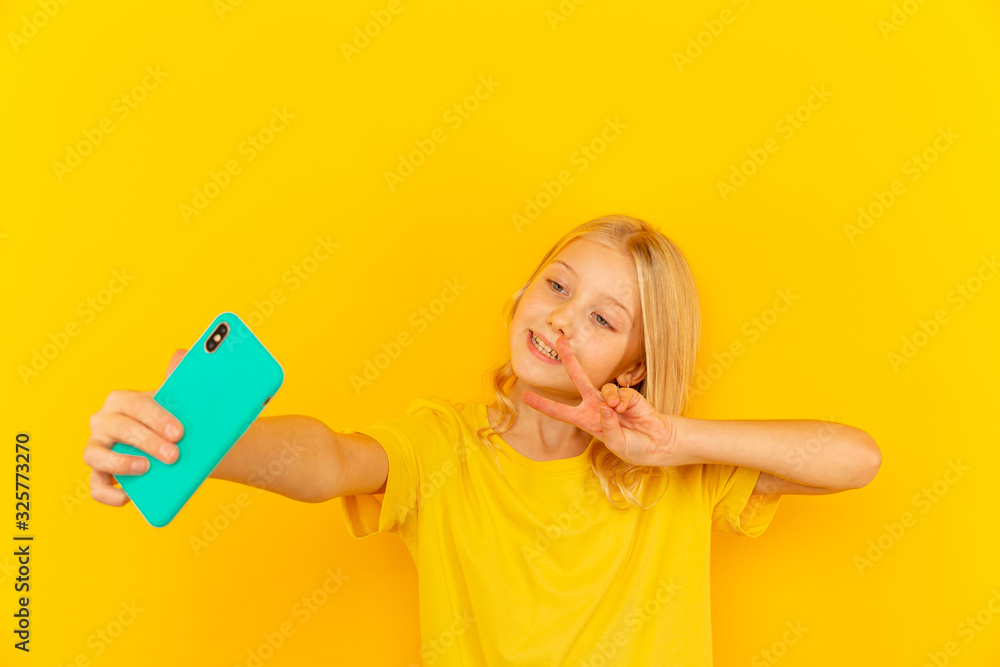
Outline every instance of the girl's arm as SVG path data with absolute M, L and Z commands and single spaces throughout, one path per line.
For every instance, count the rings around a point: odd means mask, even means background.
M 249 485 L 271 491 L 292 499 L 312 503 L 322 502 L 344 495 L 371 493 L 383 493 L 388 474 L 388 460 L 382 447 L 368 435 L 336 433 L 320 420 L 302 415 L 282 415 L 258 418 L 234 445 L 212 473 L 210 477 Z
M 580 393 L 583 402 L 574 406 L 563 404 L 530 391 L 523 391 L 521 398 L 525 404 L 558 420 L 569 423 L 602 440 L 611 452 L 634 465 L 664 467 L 703 463 L 737 465 L 762 471 L 753 493 L 823 494 L 864 487 L 874 478 L 881 464 L 881 451 L 872 437 L 861 429 L 830 421 L 806 420 L 706 420 L 659 413 L 637 390 L 607 382 L 599 389 L 594 386 L 578 361 L 566 337 L 560 335 L 555 342 L 568 374 Z
M 735 464 L 763 471 L 755 488 L 756 493 L 824 494 L 860 488 L 868 484 L 877 473 L 881 464 L 881 451 L 871 436 L 861 429 L 834 422 L 814 420 L 711 420 L 688 418 L 673 415 L 668 418 L 674 427 L 674 441 L 671 448 L 696 462 Z

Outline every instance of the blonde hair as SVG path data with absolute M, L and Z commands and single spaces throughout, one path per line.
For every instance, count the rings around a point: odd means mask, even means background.
M 530 277 L 505 306 L 504 322 L 509 328 L 522 296 L 538 274 L 568 243 L 578 238 L 588 239 L 613 250 L 629 252 L 635 261 L 642 312 L 641 349 L 646 368 L 644 379 L 632 386 L 661 414 L 684 415 L 689 407 L 691 381 L 694 375 L 701 330 L 699 300 L 692 272 L 683 254 L 675 244 L 658 230 L 642 220 L 624 215 L 608 215 L 591 220 L 567 232 L 546 254 Z M 622 499 L 630 506 L 647 509 L 660 500 L 643 507 L 639 500 L 646 481 L 654 476 L 667 477 L 665 468 L 633 465 L 616 456 L 598 438 L 592 438 L 589 458 L 592 468 L 613 507 Z M 489 369 L 484 376 L 499 408 L 499 424 L 478 429 L 477 436 L 490 448 L 499 468 L 498 445 L 489 439 L 492 434 L 500 435 L 510 429 L 516 416 L 514 405 L 506 392 L 506 386 L 516 378 L 509 356 L 506 361 Z

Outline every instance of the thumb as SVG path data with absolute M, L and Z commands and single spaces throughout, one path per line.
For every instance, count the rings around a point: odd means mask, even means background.
M 178 364 L 179 364 L 186 354 L 187 350 L 183 349 L 177 349 L 173 354 L 168 364 L 168 367 L 165 375 L 165 379 L 169 377 Z M 141 392 L 151 396 L 155 395 L 157 390 L 150 390 Z
M 620 452 L 624 444 L 624 438 L 617 415 L 608 405 L 603 405 L 599 407 L 600 415 L 600 421 L 604 436 L 603 440 L 608 449 L 614 452 Z
M 165 377 L 165 379 L 169 377 L 178 364 L 179 364 L 186 354 L 187 350 L 185 349 L 178 349 L 173 354 L 169 362 Z

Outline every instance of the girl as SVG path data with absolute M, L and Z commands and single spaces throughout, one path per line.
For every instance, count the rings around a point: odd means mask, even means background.
M 358 538 L 389 531 L 403 538 L 417 564 L 423 661 L 427 665 L 712 665 L 709 575 L 711 529 L 755 537 L 767 529 L 782 494 L 825 494 L 865 486 L 881 465 L 880 450 L 868 433 L 847 425 L 816 420 L 716 421 L 684 417 L 700 336 L 700 309 L 692 272 L 676 245 L 644 221 L 617 214 L 592 220 L 567 233 L 546 255 L 513 300 L 505 321 L 510 334 L 510 358 L 491 372 L 492 403 L 456 403 L 434 396 L 416 397 L 402 416 L 377 422 L 366 429 L 333 431 L 317 419 L 296 415 L 259 418 L 212 473 L 214 477 L 248 484 L 277 454 L 281 442 L 295 439 L 304 450 L 268 488 L 288 497 L 314 503 L 340 496 L 348 531 Z M 175 460 L 183 426 L 144 392 L 116 391 L 91 419 L 92 435 L 84 450 L 94 499 L 118 507 L 129 501 L 112 476 L 142 473 L 145 460 L 109 451 L 114 442 L 127 442 L 167 462 Z M 167 375 L 184 355 L 180 349 L 171 361 Z

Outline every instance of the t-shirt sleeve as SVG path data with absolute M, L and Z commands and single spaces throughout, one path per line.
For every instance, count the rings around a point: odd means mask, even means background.
M 363 433 L 375 439 L 385 450 L 388 460 L 388 475 L 384 494 L 361 494 L 341 497 L 342 511 L 349 534 L 357 538 L 385 532 L 395 533 L 408 542 L 416 542 L 416 514 L 418 509 L 420 484 L 427 472 L 439 469 L 450 451 L 449 444 L 455 442 L 460 433 L 456 408 L 446 400 L 435 397 L 418 397 L 412 401 L 403 416 L 378 421 L 364 429 L 339 429 L 343 433 Z
M 781 498 L 781 494 L 752 494 L 761 471 L 749 467 L 726 464 L 704 464 L 681 465 L 678 469 L 693 497 L 710 516 L 713 530 L 751 537 L 759 537 L 770 524 Z

